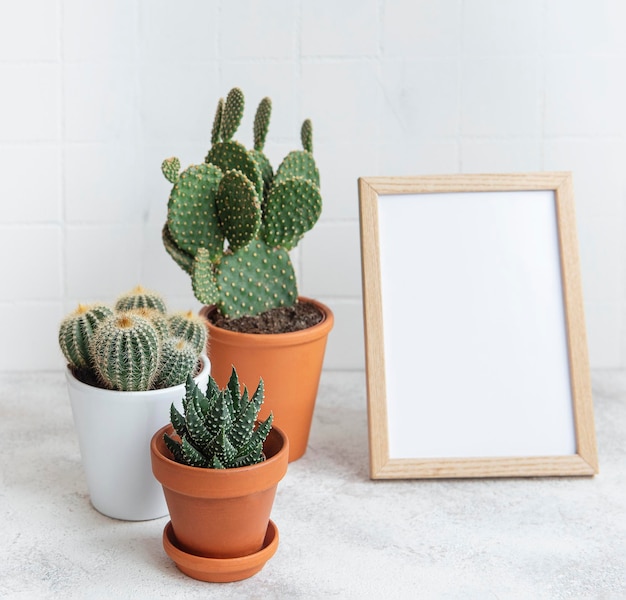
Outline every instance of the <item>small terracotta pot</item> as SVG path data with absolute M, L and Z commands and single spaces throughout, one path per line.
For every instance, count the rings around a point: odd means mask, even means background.
M 226 387 L 232 372 L 232 366 L 236 368 L 240 382 L 247 387 L 250 393 L 254 392 L 261 377 L 264 381 L 265 399 L 259 416 L 260 420 L 266 419 L 271 410 L 274 415 L 274 423 L 286 433 L 290 444 L 290 462 L 299 458 L 306 452 L 328 335 L 334 325 L 334 317 L 331 309 L 320 302 L 300 296 L 299 301 L 313 303 L 325 316 L 317 325 L 301 331 L 278 334 L 251 334 L 229 331 L 208 323 L 209 339 L 207 351 L 211 362 L 211 374 L 221 388 Z M 199 313 L 206 318 L 217 309 L 213 306 L 204 306 Z
M 265 461 L 251 466 L 227 469 L 214 469 L 193 467 L 177 463 L 163 441 L 163 433 L 173 434 L 173 429 L 170 425 L 160 429 L 153 436 L 150 444 L 152 468 L 155 477 L 162 485 L 170 515 L 175 546 L 185 553 L 198 557 L 227 559 L 238 558 L 258 553 L 264 546 L 272 507 L 278 483 L 286 473 L 288 461 L 289 443 L 284 433 L 279 428 L 273 427 L 264 445 Z

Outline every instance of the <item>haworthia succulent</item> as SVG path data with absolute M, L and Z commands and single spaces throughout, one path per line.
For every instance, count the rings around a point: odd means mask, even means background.
M 263 444 L 270 432 L 273 420 L 272 414 L 263 422 L 257 422 L 258 416 L 264 397 L 264 390 L 262 379 L 252 398 L 248 399 L 247 388 L 241 394 L 235 367 L 226 389 L 220 390 L 215 381 L 210 377 L 206 393 L 202 393 L 191 377 L 187 377 L 185 397 L 183 401 L 184 414 L 180 414 L 173 404 L 170 411 L 170 417 L 176 436 L 164 435 L 164 440 L 176 461 L 192 466 L 204 468 L 235 468 L 263 462 Z

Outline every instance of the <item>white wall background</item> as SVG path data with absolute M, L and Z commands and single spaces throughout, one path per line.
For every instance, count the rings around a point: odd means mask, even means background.
M 287 151 L 297 146 L 300 122 L 312 118 L 325 207 L 321 221 L 296 251 L 301 293 L 326 301 L 336 312 L 336 326 L 328 346 L 327 368 L 362 369 L 363 355 L 357 192 L 358 176 L 470 172 L 571 170 L 574 174 L 591 361 L 594 368 L 626 367 L 625 211 L 626 137 L 626 3 L 621 0 L 193 0 L 0 0 L 0 370 L 55 369 L 63 365 L 56 341 L 58 321 L 80 301 L 108 300 L 140 282 L 165 294 L 172 308 L 197 307 L 187 277 L 166 254 L 159 241 L 170 187 L 159 171 L 162 158 L 178 154 L 184 166 L 202 161 L 208 146 L 215 104 L 235 84 L 245 91 L 249 109 L 240 140 L 250 144 L 251 113 L 264 95 L 273 97 L 274 109 L 267 150 L 275 165 Z

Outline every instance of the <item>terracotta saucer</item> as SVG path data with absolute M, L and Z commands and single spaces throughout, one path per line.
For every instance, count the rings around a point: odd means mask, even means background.
M 275 554 L 279 540 L 278 528 L 270 519 L 262 549 L 253 554 L 234 558 L 207 558 L 185 552 L 178 547 L 171 522 L 168 522 L 163 531 L 163 546 L 167 555 L 172 559 L 180 571 L 195 579 L 210 582 L 232 582 L 248 578 L 260 571 L 268 560 Z

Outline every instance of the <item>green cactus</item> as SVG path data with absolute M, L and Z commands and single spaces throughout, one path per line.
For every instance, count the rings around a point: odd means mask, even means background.
M 169 316 L 157 309 L 153 308 L 140 307 L 140 308 L 131 309 L 125 312 L 131 312 L 149 320 L 155 328 L 159 336 L 159 340 L 162 342 L 171 335 L 169 328 Z M 121 313 L 126 311 L 117 311 Z
M 120 296 L 115 303 L 115 311 L 123 311 L 140 308 L 147 308 L 157 310 L 164 314 L 168 311 L 163 299 L 159 294 L 149 291 L 139 285 L 132 290 Z
M 247 388 L 240 394 L 240 384 L 234 367 L 228 385 L 224 390 L 220 390 L 214 379 L 210 376 L 206 394 L 201 392 L 191 377 L 187 377 L 186 392 L 183 402 L 184 415 L 179 412 L 172 403 L 170 412 L 171 422 L 177 435 L 173 437 L 164 433 L 164 440 L 176 461 L 194 467 L 223 469 L 240 467 L 263 462 L 263 444 L 271 429 L 273 418 L 271 413 L 265 421 L 257 423 L 258 414 L 264 398 L 263 380 L 261 380 L 254 395 L 249 400 Z
M 108 306 L 98 304 L 94 305 L 87 305 L 79 304 L 77 309 L 65 317 L 60 324 L 58 338 L 61 349 L 70 366 L 77 369 L 88 369 L 91 365 L 90 341 L 99 323 L 114 313 Z
M 183 384 L 187 374 L 195 372 L 200 356 L 206 349 L 208 332 L 205 319 L 190 312 L 170 314 L 165 313 L 165 302 L 160 295 L 138 286 L 132 291 L 119 297 L 115 309 L 105 305 L 81 305 L 63 319 L 59 327 L 59 345 L 75 376 L 88 385 L 120 390 L 141 391 Z
M 113 315 L 100 323 L 91 341 L 91 349 L 95 371 L 98 377 L 107 388 L 123 391 L 138 391 L 151 389 L 159 370 L 160 352 L 159 336 L 153 324 L 147 319 L 131 312 L 124 312 Z
M 206 349 L 208 336 L 208 332 L 205 319 L 199 315 L 195 314 L 191 311 L 173 313 L 168 319 L 168 325 L 170 334 L 178 338 L 186 339 L 196 350 L 198 354 L 202 353 Z
M 225 317 L 232 318 L 246 314 L 254 315 L 277 306 L 292 306 L 297 300 L 297 285 L 288 253 L 315 224 L 321 215 L 322 201 L 319 189 L 319 173 L 312 154 L 312 123 L 307 119 L 300 130 L 303 150 L 289 152 L 274 174 L 270 163 L 263 151 L 268 130 L 271 111 L 271 100 L 265 97 L 258 106 L 254 121 L 254 149 L 248 150 L 233 138 L 243 116 L 244 100 L 242 91 L 235 87 L 224 100 L 218 102 L 211 137 L 212 145 L 202 165 L 192 165 L 178 177 L 179 163 L 174 159 L 164 160 L 163 173 L 173 184 L 168 205 L 168 218 L 163 230 L 163 242 L 168 253 L 191 277 L 193 290 L 197 299 L 206 304 L 216 304 Z
M 181 338 L 170 337 L 165 339 L 162 345 L 162 356 L 154 386 L 156 388 L 165 388 L 178 385 L 184 383 L 188 375 L 193 376 L 198 362 L 199 353 L 195 347 L 188 341 Z

